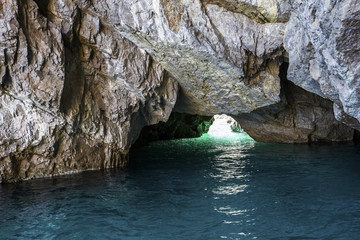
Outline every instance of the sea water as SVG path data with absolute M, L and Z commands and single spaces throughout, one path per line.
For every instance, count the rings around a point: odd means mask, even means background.
M 246 133 L 217 137 L 206 133 L 201 138 L 154 142 L 145 147 L 134 149 L 131 153 L 129 167 L 125 170 L 96 171 L 49 179 L 34 180 L 21 183 L 0 185 L 0 239 L 166 239 L 356 239 L 360 239 L 360 147 L 353 144 L 310 145 L 268 144 L 255 142 Z

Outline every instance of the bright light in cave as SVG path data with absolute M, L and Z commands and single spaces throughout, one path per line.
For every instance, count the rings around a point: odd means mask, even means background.
M 208 133 L 210 136 L 218 138 L 232 138 L 237 136 L 239 132 L 243 132 L 243 131 L 235 120 L 229 116 L 228 116 L 224 114 L 220 115 L 215 115 L 214 117 L 215 121 L 213 123 L 210 127 Z

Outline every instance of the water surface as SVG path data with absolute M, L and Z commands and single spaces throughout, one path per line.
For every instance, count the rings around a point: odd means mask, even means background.
M 131 163 L 128 169 L 85 173 L 51 179 L 35 180 L 17 184 L 0 184 L 0 239 L 257 239 L 359 239 L 360 233 L 360 147 L 352 144 L 312 145 L 263 144 L 255 142 L 245 134 L 232 135 L 231 138 L 215 138 L 207 134 L 200 138 L 155 142 L 143 148 L 134 149 L 131 155 Z

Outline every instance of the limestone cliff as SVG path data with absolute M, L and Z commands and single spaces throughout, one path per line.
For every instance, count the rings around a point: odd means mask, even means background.
M 355 129 L 360 129 L 360 4 L 359 0 L 311 0 L 306 2 L 297 0 L 148 0 L 108 0 L 100 1 L 78 0 L 1 0 L 0 10 L 0 182 L 8 182 L 37 177 L 69 173 L 80 170 L 124 166 L 127 160 L 127 152 L 138 137 L 143 127 L 167 120 L 172 112 L 177 112 L 207 116 L 225 113 L 233 116 L 241 122 L 250 135 L 261 141 L 294 142 L 352 140 Z M 283 63 L 289 63 L 288 74 L 280 79 Z M 296 85 L 288 83 L 286 78 Z

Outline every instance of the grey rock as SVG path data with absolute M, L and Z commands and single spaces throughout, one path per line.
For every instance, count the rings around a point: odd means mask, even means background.
M 293 1 L 293 10 L 286 32 L 284 39 L 284 46 L 289 53 L 289 71 L 288 78 L 296 84 L 309 91 L 325 97 L 335 103 L 339 110 L 335 110 L 336 118 L 352 126 L 360 127 L 360 113 L 359 109 L 360 105 L 360 60 L 359 56 L 360 52 L 360 1 L 356 0 L 335 1 L 335 0 L 314 0 L 310 1 Z M 358 122 L 354 126 L 354 119 Z M 352 119 L 349 123 L 346 119 Z
M 251 113 L 239 115 L 234 117 L 239 123 L 242 128 L 253 138 L 257 141 L 266 142 L 299 143 L 315 142 L 338 141 L 348 141 L 353 139 L 354 134 L 354 130 L 342 123 L 337 121 L 332 113 L 332 102 L 319 96 L 304 90 L 288 81 L 284 81 L 282 89 L 283 90 L 282 99 L 279 103 L 256 110 Z
M 90 169 L 124 166 L 128 160 L 127 153 L 144 126 L 166 121 L 172 112 L 210 116 L 223 113 L 236 116 L 250 135 L 259 140 L 287 142 L 328 141 L 351 140 L 354 128 L 360 129 L 359 95 L 359 5 L 359 0 L 334 1 L 262 0 L 170 0 L 150 1 L 140 0 L 118 1 L 60 0 L 56 1 L 13 0 L 1 2 L 0 12 L 0 181 L 8 182 L 37 177 L 65 174 Z M 281 90 L 279 71 L 284 61 L 289 61 L 288 79 L 305 90 L 294 87 Z M 335 117 L 349 126 L 342 125 Z
M 239 13 L 230 11 L 223 7 L 198 1 L 181 1 L 176 8 L 170 10 L 172 1 L 165 1 L 160 5 L 150 2 L 135 3 L 127 1 L 128 6 L 122 6 L 121 10 L 131 9 L 138 13 L 130 18 L 123 14 L 119 14 L 119 24 L 113 24 L 114 29 L 150 54 L 170 73 L 175 77 L 181 86 L 182 94 L 176 108 L 177 111 L 193 114 L 212 115 L 220 113 L 235 114 L 246 112 L 277 102 L 280 89 L 278 74 L 280 63 L 277 58 L 282 54 L 282 38 L 284 27 L 284 23 L 277 23 L 261 24 Z
M 260 0 L 262 1 L 254 0 L 204 0 L 202 1 L 208 4 L 215 4 L 225 8 L 232 12 L 240 13 L 260 23 L 279 22 L 287 22 L 289 18 L 291 6 L 289 2 L 284 0 Z
M 0 120 L 1 124 L 0 139 L 0 158 L 7 156 L 12 153 L 21 151 L 31 145 L 38 145 L 45 138 L 49 137 L 56 126 L 65 124 L 59 113 L 59 105 L 64 79 L 64 70 L 63 47 L 60 32 L 42 16 L 38 15 L 37 6 L 34 1 L 28 1 L 19 7 L 16 1 L 6 1 L 2 8 L 0 23 L 0 63 L 2 67 L 0 74 L 3 76 L 1 80 L 0 101 Z
M 44 16 L 33 1 L 14 2 L 4 5 L 1 13 L 6 21 L 2 21 L 0 38 L 2 75 L 0 95 L 0 119 L 1 123 L 0 140 L 0 174 L 2 181 L 8 182 L 37 177 L 70 173 L 88 169 L 96 169 L 109 167 L 124 166 L 127 161 L 127 153 L 131 145 L 137 138 L 143 126 L 167 120 L 176 102 L 178 90 L 178 84 L 152 57 L 118 34 L 101 25 L 96 16 L 84 12 L 82 19 L 70 10 L 57 13 L 51 12 L 50 20 Z M 53 3 L 51 10 L 57 9 Z M 71 19 L 62 19 L 68 15 Z

